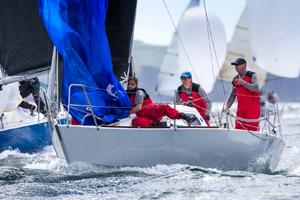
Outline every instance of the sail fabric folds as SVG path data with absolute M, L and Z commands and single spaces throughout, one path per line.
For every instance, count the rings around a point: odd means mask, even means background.
M 108 6 L 108 0 L 39 0 L 40 14 L 43 20 L 45 26 L 54 44 L 64 60 L 64 71 L 62 87 L 62 103 L 66 106 L 68 102 L 68 92 L 71 84 L 81 84 L 85 86 L 85 91 L 80 87 L 75 87 L 71 90 L 70 99 L 71 106 L 70 113 L 79 123 L 90 125 L 94 124 L 94 120 L 91 115 L 91 109 L 100 120 L 100 122 L 109 123 L 117 119 L 127 117 L 128 115 L 128 110 L 131 106 L 130 100 L 117 79 L 113 73 L 111 55 L 105 28 L 106 11 Z M 91 104 L 92 108 L 87 105 Z
M 256 62 L 263 69 L 275 75 L 292 78 L 298 77 L 300 70 L 300 59 L 299 55 L 300 47 L 300 22 L 299 18 L 300 0 L 247 0 L 246 9 L 248 13 L 248 19 L 251 43 L 252 48 Z

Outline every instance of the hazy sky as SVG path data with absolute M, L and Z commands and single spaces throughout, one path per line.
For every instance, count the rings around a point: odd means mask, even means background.
M 171 39 L 171 37 L 174 31 L 174 28 L 164 5 L 163 0 L 138 0 L 138 3 L 134 36 L 136 40 L 141 40 L 147 43 L 154 44 L 159 44 L 168 45 Z M 224 24 L 226 31 L 226 36 L 228 41 L 230 41 L 234 28 L 240 15 L 244 8 L 245 4 L 245 0 L 206 0 L 206 4 L 208 9 L 212 10 L 217 13 L 222 20 Z M 183 11 L 191 0 L 165 0 L 173 19 L 177 25 L 178 22 Z

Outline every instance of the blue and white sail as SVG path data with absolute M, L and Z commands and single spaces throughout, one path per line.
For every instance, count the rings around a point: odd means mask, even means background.
M 77 1 L 69 0 L 39 0 L 40 12 L 46 28 L 53 42 L 63 59 L 64 63 L 64 70 L 62 89 L 62 101 L 65 106 L 69 97 L 71 100 L 71 104 L 82 105 L 89 105 L 82 88 L 73 88 L 68 98 L 69 88 L 71 84 L 81 84 L 85 86 L 93 110 L 96 116 L 100 119 L 102 123 L 109 123 L 120 118 L 128 117 L 128 110 L 131 106 L 130 100 L 117 79 L 113 73 L 111 53 L 107 36 L 105 23 L 108 4 L 108 0 L 91 0 L 87 1 L 81 0 Z M 91 112 L 88 106 L 73 106 L 69 113 L 80 123 L 83 123 L 83 118 Z M 92 117 L 85 119 L 85 124 L 94 124 Z

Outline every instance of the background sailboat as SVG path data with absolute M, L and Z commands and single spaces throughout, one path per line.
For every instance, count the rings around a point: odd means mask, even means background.
M 231 64 L 231 62 L 240 57 L 247 59 L 247 69 L 256 72 L 258 77 L 260 86 L 263 86 L 266 80 L 267 72 L 258 66 L 253 59 L 253 55 L 251 45 L 248 23 L 247 11 L 244 10 L 235 28 L 231 41 L 228 43 L 227 48 L 226 58 L 219 73 L 218 79 L 224 81 L 231 82 L 234 76 L 236 76 L 236 72 L 235 68 Z
M 22 152 L 33 152 L 41 150 L 47 145 L 51 144 L 51 139 L 48 127 L 47 120 L 41 115 L 30 116 L 29 112 L 25 112 L 17 107 L 21 100 L 18 87 L 18 81 L 37 76 L 46 72 L 49 68 L 52 52 L 52 44 L 44 28 L 38 13 L 38 2 L 35 0 L 26 0 L 22 1 L 14 0 L 2 0 L 0 8 L 0 22 L 1 26 L 0 31 L 0 64 L 2 72 L 0 79 L 0 83 L 3 89 L 0 93 L 1 98 L 0 105 L 0 114 L 3 114 L 1 118 L 0 133 L 0 151 L 8 149 L 18 149 Z
M 236 73 L 234 67 L 230 67 L 230 62 L 238 57 L 242 57 L 246 59 L 248 63 L 248 69 L 257 73 L 261 88 L 265 91 L 274 91 L 278 92 L 284 101 L 294 101 L 299 99 L 296 87 L 299 83 L 299 59 L 296 54 L 299 50 L 299 34 L 300 30 L 297 19 L 297 9 L 293 8 L 299 8 L 299 2 L 293 1 L 287 4 L 286 1 L 266 2 L 248 1 L 238 23 L 237 24 L 232 38 L 228 45 L 227 55 L 218 79 L 230 82 Z M 215 86 L 213 96 L 219 91 Z M 264 18 L 266 10 L 268 11 L 268 16 Z M 290 91 L 295 91 L 293 98 Z
M 299 55 L 300 47 L 300 27 L 299 14 L 300 2 L 296 0 L 288 0 L 290 1 L 278 0 L 274 1 L 268 0 L 262 2 L 257 0 L 248 0 L 246 6 L 248 17 L 249 30 L 250 34 L 251 47 L 255 61 L 261 68 L 275 75 L 291 78 L 295 78 L 299 76 L 300 68 L 300 59 Z
M 157 85 L 157 90 L 161 95 L 173 96 L 174 90 L 180 84 L 179 76 L 182 71 L 191 71 L 193 74 L 193 81 L 200 84 L 207 92 L 211 91 L 219 71 L 219 67 L 223 62 L 225 58 L 226 48 L 226 39 L 224 27 L 220 19 L 216 14 L 209 10 L 206 11 L 204 6 L 201 6 L 201 0 L 192 0 L 183 14 L 172 38 L 160 70 Z M 206 23 L 209 18 L 210 26 Z M 215 53 L 213 50 L 215 44 Z M 214 42 L 212 44 L 212 36 Z

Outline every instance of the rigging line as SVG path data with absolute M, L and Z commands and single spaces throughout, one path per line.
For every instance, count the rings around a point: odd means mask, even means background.
M 212 43 L 215 56 L 218 69 L 219 69 L 220 72 L 221 70 L 220 65 L 218 61 L 218 57 L 216 51 L 215 43 L 214 42 L 212 33 L 210 24 L 207 13 L 206 5 L 205 0 L 203 0 L 203 4 L 205 12 L 206 22 L 207 20 L 207 25 L 210 36 L 211 41 Z M 226 93 L 224 83 L 224 81 L 221 75 L 220 76 L 221 82 L 224 95 L 226 98 Z
M 212 70 L 214 78 L 215 80 L 216 78 L 214 70 L 213 60 L 211 47 L 211 43 L 212 41 L 215 56 L 217 65 L 219 72 L 219 74 L 221 70 L 219 65 L 218 58 L 215 47 L 213 38 L 212 33 L 210 26 L 210 24 L 207 13 L 206 5 L 205 0 L 203 0 L 203 5 L 205 13 L 205 16 L 207 24 L 207 30 L 209 46 L 209 50 L 212 67 Z M 222 78 L 220 75 L 222 87 L 225 98 L 226 99 L 226 93 L 224 83 Z M 225 100 L 222 107 L 224 107 L 227 101 Z M 219 119 L 220 120 L 222 119 L 222 115 L 223 113 L 221 111 L 221 115 Z M 219 107 L 217 107 L 217 112 L 220 113 Z M 220 97 L 220 95 L 218 92 L 218 96 Z
M 177 36 L 183 49 L 185 54 L 192 69 L 194 73 L 194 77 L 195 76 L 197 81 L 199 82 L 199 80 L 197 76 L 196 72 L 193 66 L 189 56 L 182 40 L 177 30 L 175 23 L 173 19 L 166 3 L 165 0 L 163 0 L 164 5 L 171 21 L 175 31 L 175 33 Z
M 208 40 L 209 52 L 210 58 L 212 69 L 213 79 L 216 80 L 216 76 L 215 74 L 213 60 L 212 51 L 211 42 L 210 42 L 212 38 L 211 37 L 209 31 L 209 27 L 208 18 L 206 18 L 207 24 L 206 22 L 207 26 L 207 34 Z M 205 3 L 205 2 L 203 1 L 205 12 L 206 14 Z M 217 106 L 217 112 L 220 112 L 219 108 Z M 217 93 L 218 97 L 220 97 L 219 93 Z

